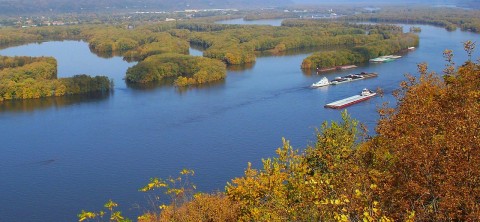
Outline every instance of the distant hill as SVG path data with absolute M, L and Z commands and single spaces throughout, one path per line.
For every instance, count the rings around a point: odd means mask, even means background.
M 416 4 L 414 3 L 433 5 L 456 5 L 460 7 L 476 8 L 480 8 L 480 0 L 433 0 L 426 2 L 422 0 L 0 0 L 0 15 L 22 15 L 52 13 L 89 12 L 128 11 L 137 10 L 153 10 L 166 11 L 191 9 L 226 8 L 249 9 L 286 6 L 295 4 L 299 5 L 306 4 L 313 4 L 317 5 L 326 4 L 346 4 L 350 3 L 363 4 Z
M 454 5 L 460 7 L 480 9 L 480 0 L 431 0 L 427 1 L 423 0 L 291 0 L 295 4 L 311 4 L 315 5 L 324 4 L 389 4 L 404 5 L 419 4 L 432 6 L 439 5 Z
M 160 10 L 165 11 L 174 10 L 195 9 L 218 8 L 236 8 L 240 9 L 249 8 L 256 8 L 280 6 L 288 5 L 292 3 L 290 0 L 211 0 L 75 0 L 0 0 L 0 14 L 5 15 L 22 15 L 34 13 L 43 13 L 50 12 L 54 13 L 73 12 L 111 11 L 116 10 Z

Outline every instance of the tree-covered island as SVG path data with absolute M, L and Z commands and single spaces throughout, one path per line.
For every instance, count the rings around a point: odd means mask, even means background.
M 78 94 L 84 94 L 94 92 L 109 92 L 113 87 L 113 83 L 108 77 L 102 76 L 91 77 L 86 75 L 78 75 L 68 78 L 57 78 L 57 63 L 55 59 L 50 57 L 12 57 L 0 56 L 0 101 L 15 99 L 27 99 L 56 96 L 60 96 Z

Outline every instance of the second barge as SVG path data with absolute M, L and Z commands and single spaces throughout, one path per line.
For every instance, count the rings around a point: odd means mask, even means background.
M 325 107 L 326 108 L 340 109 L 357 103 L 367 100 L 376 95 L 376 93 L 371 91 L 367 89 L 363 89 L 360 95 L 357 95 L 353 96 L 340 100 L 330 103 L 326 104 Z

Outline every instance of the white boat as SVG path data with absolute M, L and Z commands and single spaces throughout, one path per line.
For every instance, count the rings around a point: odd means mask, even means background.
M 364 88 L 361 93 L 361 96 L 370 97 L 371 97 L 376 95 L 376 93 L 371 91 L 366 88 Z
M 377 57 L 379 58 L 370 59 L 369 61 L 373 63 L 381 63 L 393 61 L 393 59 L 384 57 Z
M 394 55 L 389 55 L 385 56 L 380 56 L 381 58 L 390 59 L 397 59 L 402 58 L 402 56 Z
M 368 60 L 373 63 L 382 63 L 389 62 L 393 61 L 402 57 L 403 56 L 395 55 L 384 55 L 386 56 L 382 56 L 372 59 Z
M 406 49 L 410 50 L 414 50 L 416 48 L 414 47 L 409 47 Z
M 311 86 L 312 88 L 316 88 L 325 86 L 330 85 L 330 84 L 329 80 L 325 77 L 324 77 L 319 81 L 317 82 L 312 84 Z

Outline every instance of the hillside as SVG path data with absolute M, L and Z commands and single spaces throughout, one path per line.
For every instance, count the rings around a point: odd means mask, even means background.
M 54 13 L 77 12 L 89 12 L 127 10 L 159 10 L 163 11 L 174 10 L 195 9 L 214 8 L 258 8 L 286 5 L 292 3 L 288 0 L 266 0 L 262 1 L 246 0 L 184 0 L 180 1 L 158 0 L 102 0 L 98 1 L 92 0 L 73 1 L 67 0 L 33 0 L 29 1 L 23 0 L 0 0 L 0 14 L 7 15 L 18 15 L 34 13 Z

